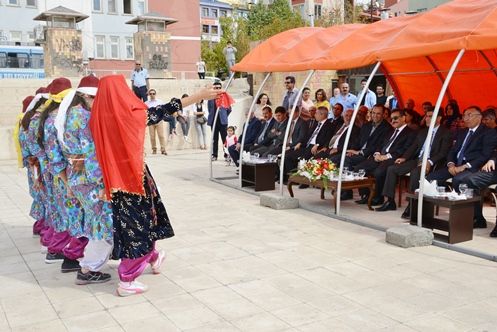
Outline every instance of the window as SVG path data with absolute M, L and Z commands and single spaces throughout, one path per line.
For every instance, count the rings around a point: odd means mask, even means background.
M 314 8 L 314 14 L 316 18 L 320 18 L 322 15 L 322 6 L 320 5 L 315 5 Z
M 216 9 L 211 9 L 211 15 L 212 17 L 216 17 L 217 19 L 218 15 L 218 10 Z
M 132 14 L 131 0 L 123 0 L 123 10 L 124 14 Z
M 35 0 L 27 0 L 26 2 L 26 6 L 29 7 L 37 7 L 37 1 Z
M 220 12 L 220 16 L 223 17 L 227 17 L 228 15 L 228 14 L 227 10 L 222 10 L 221 8 Z
M 10 34 L 10 41 L 17 42 L 23 41 L 22 40 L 22 32 L 20 31 L 11 31 Z
M 108 12 L 111 13 L 117 13 L 117 11 L 116 0 L 108 0 Z
M 202 11 L 201 14 L 202 12 L 201 16 L 204 17 L 208 17 L 209 15 L 209 9 L 205 7 L 202 7 Z
M 211 25 L 211 34 L 214 35 L 218 35 L 219 33 L 219 29 L 217 25 L 213 25 L 212 27 Z
M 143 0 L 138 0 L 137 6 L 138 14 L 139 15 L 143 15 L 145 12 L 145 1 Z
M 11 5 L 19 6 L 19 0 L 8 0 L 8 4 Z
M 100 12 L 102 12 L 102 7 L 101 0 L 93 0 L 93 11 Z
M 105 58 L 105 36 L 97 35 L 95 37 L 95 44 L 96 42 L 95 49 L 95 57 L 98 58 Z
M 134 59 L 134 49 L 133 38 L 131 37 L 125 37 L 126 56 L 127 59 Z
M 28 31 L 28 41 L 33 42 L 34 42 L 35 38 L 35 35 L 34 31 L 30 31 L 29 33 Z
M 209 25 L 202 25 L 202 33 L 208 34 L 209 32 Z
M 120 58 L 119 57 L 119 37 L 117 36 L 110 36 L 110 57 L 114 59 Z

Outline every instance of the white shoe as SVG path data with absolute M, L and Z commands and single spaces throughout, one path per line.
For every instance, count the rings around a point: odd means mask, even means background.
M 153 274 L 160 274 L 161 271 L 160 270 L 162 264 L 166 257 L 166 254 L 164 250 L 160 250 L 158 256 L 157 260 L 152 263 L 151 264 Z
M 117 294 L 122 297 L 130 296 L 132 295 L 141 294 L 147 291 L 148 290 L 148 286 L 138 281 L 135 280 L 131 282 L 122 282 L 124 281 L 119 282 L 119 285 L 117 289 Z
M 184 141 L 188 143 L 190 143 L 190 141 L 188 137 L 189 136 L 184 136 Z

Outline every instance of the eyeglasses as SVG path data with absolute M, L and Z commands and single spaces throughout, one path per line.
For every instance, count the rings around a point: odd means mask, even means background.
M 140 66 L 141 64 L 140 63 L 136 63 L 135 66 Z
M 401 117 L 399 116 L 392 116 L 391 119 L 392 120 L 396 121 L 397 120 Z

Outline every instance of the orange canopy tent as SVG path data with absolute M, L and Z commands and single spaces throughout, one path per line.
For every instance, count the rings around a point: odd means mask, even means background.
M 455 72 L 445 96 L 445 100 L 455 98 L 463 108 L 475 104 L 485 107 L 492 104 L 497 104 L 494 91 L 497 86 L 497 0 L 454 0 L 422 14 L 394 18 L 367 25 L 344 25 L 327 29 L 317 28 L 302 28 L 284 32 L 269 39 L 256 48 L 231 69 L 239 71 L 271 72 L 276 71 L 287 72 L 309 70 L 331 70 L 346 69 L 365 66 L 381 61 L 382 65 L 381 69 L 393 88 L 401 104 L 408 98 L 412 98 L 419 104 L 427 99 L 434 103 L 442 86 L 443 81 L 459 50 L 465 49 L 466 51 Z

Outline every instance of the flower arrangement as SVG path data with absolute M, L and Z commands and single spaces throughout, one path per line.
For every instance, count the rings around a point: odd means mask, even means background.
M 310 180 L 311 182 L 314 181 L 322 180 L 326 189 L 328 181 L 332 179 L 337 177 L 339 169 L 331 160 L 326 158 L 324 159 L 311 159 L 307 161 L 303 160 L 299 162 L 298 170 L 294 175 L 302 176 Z

